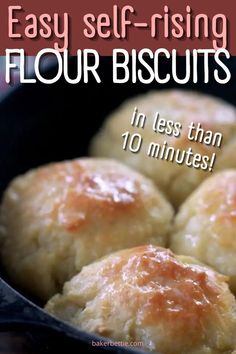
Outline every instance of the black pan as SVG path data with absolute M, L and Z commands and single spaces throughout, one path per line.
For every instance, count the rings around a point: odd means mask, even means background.
M 111 58 L 101 58 L 100 69 L 102 80 L 101 84 L 91 81 L 87 84 L 70 85 L 62 80 L 53 85 L 33 84 L 21 85 L 10 94 L 0 105 L 0 197 L 10 180 L 17 175 L 37 166 L 50 162 L 63 160 L 86 155 L 89 142 L 102 123 L 106 115 L 125 99 L 136 94 L 152 89 L 160 89 L 177 86 L 173 81 L 164 86 L 154 83 L 150 85 L 126 83 L 121 85 L 112 83 L 112 63 Z M 99 353 L 105 350 L 117 353 L 135 353 L 135 350 L 122 347 L 107 347 L 99 348 L 91 346 L 92 340 L 97 340 L 101 338 L 76 329 L 44 312 L 41 308 L 42 304 L 10 283 L 3 270 L 1 270 L 0 287 L 0 331 L 17 330 L 24 330 L 31 331 L 39 340 L 43 353 L 51 352 L 64 353 L 67 349 L 71 353 L 80 351 L 95 353 Z M 188 84 L 183 87 L 210 93 L 223 98 L 236 105 L 236 57 L 227 62 L 232 74 L 232 80 L 226 85 L 217 84 L 212 78 L 208 84 L 203 84 L 203 64 L 199 70 L 200 80 L 198 84 Z M 171 70 L 171 65 L 163 60 L 160 64 L 163 76 Z M 185 70 L 185 58 L 181 56 L 178 60 L 179 72 L 183 74 Z M 76 59 L 72 58 L 70 63 L 71 75 L 76 74 Z M 214 71 L 215 66 L 213 58 L 210 59 L 210 73 Z M 53 74 L 55 67 L 47 73 L 48 77 Z

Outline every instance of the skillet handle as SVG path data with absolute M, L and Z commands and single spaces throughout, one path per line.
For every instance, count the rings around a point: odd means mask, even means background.
M 17 292 L 12 288 L 3 280 L 0 277 L 0 330 L 5 331 L 14 329 L 18 328 L 22 329 L 32 327 L 30 326 L 37 327 L 53 330 L 57 332 L 63 332 L 63 328 L 66 324 L 49 315 L 36 305 Z

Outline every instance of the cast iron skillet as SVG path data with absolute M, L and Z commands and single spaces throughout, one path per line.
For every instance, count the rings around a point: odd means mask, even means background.
M 62 80 L 53 85 L 33 84 L 20 86 L 9 95 L 0 106 L 0 197 L 10 180 L 15 176 L 26 171 L 31 168 L 50 162 L 73 158 L 86 155 L 90 139 L 99 128 L 105 116 L 125 99 L 133 95 L 152 89 L 160 89 L 177 86 L 173 81 L 164 86 L 154 83 L 149 85 L 128 83 L 120 85 L 111 83 L 112 63 L 111 58 L 101 58 L 100 71 L 102 83 L 98 84 L 92 80 L 87 84 L 69 85 Z M 0 331 L 10 330 L 38 330 L 39 336 L 45 352 L 51 347 L 53 352 L 64 352 L 68 349 L 72 353 L 79 350 L 94 353 L 100 353 L 105 349 L 119 354 L 124 353 L 135 353 L 135 350 L 122 347 L 107 347 L 99 348 L 91 346 L 92 340 L 99 340 L 100 338 L 69 326 L 44 312 L 40 307 L 41 303 L 24 293 L 19 289 L 15 289 L 4 274 L 4 270 L 1 270 L 0 287 Z M 200 66 L 199 72 L 200 80 L 198 84 L 188 84 L 183 87 L 203 91 L 221 97 L 234 104 L 236 103 L 236 58 L 232 58 L 227 64 L 232 72 L 232 80 L 226 85 L 217 84 L 213 79 L 207 85 L 203 83 L 203 65 Z M 163 76 L 171 70 L 170 64 L 163 58 L 161 65 Z M 183 74 L 185 70 L 185 57 L 178 59 L 179 72 Z M 70 63 L 71 75 L 76 75 L 76 59 L 72 58 Z M 211 74 L 215 67 L 213 57 L 210 61 Z M 55 67 L 47 73 L 48 77 L 53 74 Z

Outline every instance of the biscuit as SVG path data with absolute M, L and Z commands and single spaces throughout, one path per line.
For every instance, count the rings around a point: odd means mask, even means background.
M 159 352 L 165 354 L 227 354 L 232 352 L 236 344 L 235 332 L 236 328 L 236 302 L 226 283 L 226 277 L 198 263 L 189 257 L 175 256 L 171 251 L 151 245 L 119 251 L 83 268 L 81 272 L 65 284 L 62 294 L 55 295 L 46 305 L 46 310 L 50 313 L 69 323 L 86 331 L 110 338 L 116 341 L 133 342 L 142 342 L 142 349 Z
M 203 182 L 198 188 L 182 205 L 175 219 L 174 231 L 171 237 L 170 247 L 176 254 L 184 254 L 192 256 L 209 265 L 221 273 L 226 274 L 230 279 L 230 285 L 234 293 L 236 293 L 236 170 L 227 170 L 217 173 Z
M 152 181 L 118 162 L 106 159 L 79 159 L 71 161 L 51 164 L 47 166 L 38 168 L 14 179 L 5 192 L 1 207 L 0 220 L 0 231 L 2 260 L 7 272 L 12 280 L 18 285 L 45 300 L 60 290 L 64 283 L 80 270 L 85 265 L 104 255 L 116 250 L 150 242 L 160 245 L 166 245 L 171 226 L 173 211 L 171 206 L 157 189 Z
M 224 145 L 228 143 L 235 136 L 236 130 L 236 111 L 234 107 L 227 103 L 217 98 L 194 92 L 181 90 L 163 90 L 150 92 L 130 99 L 125 102 L 117 109 L 109 115 L 101 129 L 93 139 L 90 148 L 90 155 L 97 156 L 113 157 L 131 166 L 152 179 L 176 208 L 180 205 L 193 190 L 206 178 L 210 176 L 211 172 L 182 165 L 176 163 L 150 157 L 147 154 L 151 142 L 158 143 L 162 147 L 165 140 L 170 147 L 186 151 L 190 146 L 195 154 L 206 155 L 210 157 L 216 152 L 216 161 L 224 149 Z M 210 130 L 214 133 L 218 132 L 223 134 L 223 141 L 222 148 L 188 140 L 188 128 L 192 121 L 196 126 L 199 122 L 202 128 L 206 131 Z M 177 136 L 158 133 L 153 131 L 153 121 L 157 111 L 160 117 L 173 122 L 179 122 L 182 126 L 181 134 L 178 138 Z M 128 150 L 123 150 L 123 141 L 122 134 L 128 131 L 131 134 L 136 133 L 140 134 L 143 138 L 141 149 L 137 153 L 133 153 Z M 146 115 L 146 121 L 144 129 L 131 125 L 131 119 L 136 106 L 138 111 Z M 228 169 L 232 166 L 232 160 L 228 160 Z

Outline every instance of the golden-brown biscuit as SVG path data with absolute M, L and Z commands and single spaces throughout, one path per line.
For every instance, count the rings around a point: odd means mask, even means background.
M 182 205 L 176 217 L 174 231 L 171 240 L 170 248 L 178 254 L 184 254 L 193 256 L 216 269 L 218 271 L 229 276 L 231 289 L 236 293 L 236 170 L 228 170 L 217 173 L 202 183 L 198 188 Z
M 76 160 L 53 164 L 33 170 L 13 180 L 5 193 L 1 207 L 0 224 L 0 233 L 2 241 L 1 251 L 3 263 L 9 275 L 16 283 L 32 292 L 43 299 L 47 299 L 60 290 L 65 281 L 69 279 L 80 270 L 82 266 L 110 252 L 124 248 L 151 242 L 160 245 L 165 245 L 170 230 L 173 211 L 170 205 L 150 180 L 120 163 L 106 159 L 80 159 Z
M 226 277 L 196 262 L 189 257 L 176 256 L 169 250 L 150 245 L 119 251 L 83 268 L 81 272 L 65 284 L 62 294 L 55 295 L 46 306 L 47 311 L 65 321 L 86 331 L 111 338 L 116 341 L 143 342 L 143 349 L 159 352 L 165 354 L 230 354 L 236 346 L 236 302 L 226 283 Z
M 116 158 L 122 161 L 151 178 L 165 194 L 175 207 L 178 207 L 186 198 L 206 177 L 210 176 L 211 172 L 202 170 L 155 158 L 149 157 L 147 154 L 151 142 L 158 143 L 161 147 L 165 140 L 169 147 L 183 151 L 191 147 L 194 154 L 198 153 L 202 155 L 212 156 L 213 151 L 217 156 L 216 161 L 224 149 L 224 146 L 235 136 L 236 130 L 236 111 L 234 107 L 223 101 L 217 98 L 194 92 L 175 90 L 164 90 L 144 94 L 128 100 L 125 102 L 107 118 L 99 133 L 95 136 L 91 144 L 90 153 L 94 156 L 103 156 Z M 195 123 L 195 127 L 199 122 L 205 131 L 219 132 L 223 134 L 223 141 L 221 148 L 197 142 L 190 141 L 187 137 L 189 126 L 191 122 Z M 163 118 L 167 121 L 180 122 L 182 125 L 181 135 L 178 137 L 154 132 L 152 128 L 154 119 L 156 112 L 159 112 L 159 118 Z M 125 152 L 122 147 L 124 142 L 122 134 L 128 131 L 132 134 L 137 133 L 141 135 L 143 140 L 140 151 L 135 153 L 130 152 L 127 148 Z M 136 108 L 147 117 L 144 129 L 131 126 L 131 120 L 135 106 Z M 229 163 L 228 168 L 233 167 L 232 160 L 228 160 Z M 220 169 L 221 162 L 217 165 Z

